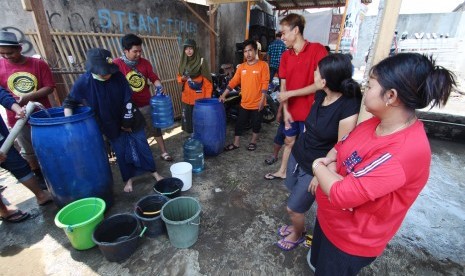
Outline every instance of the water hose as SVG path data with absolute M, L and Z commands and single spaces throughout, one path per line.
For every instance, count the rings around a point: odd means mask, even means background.
M 6 155 L 13 144 L 20 131 L 26 123 L 29 117 L 32 113 L 36 107 L 36 104 L 33 102 L 29 102 L 26 106 L 26 113 L 24 118 L 18 119 L 13 128 L 11 129 L 9 134 L 0 148 L 0 152 Z

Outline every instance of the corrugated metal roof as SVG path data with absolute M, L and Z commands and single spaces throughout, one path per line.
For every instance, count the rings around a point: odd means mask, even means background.
M 276 10 L 288 10 L 316 8 L 333 8 L 338 7 L 345 6 L 346 0 L 315 0 L 311 1 L 305 0 L 276 0 L 274 1 L 266 1 L 274 6 Z M 367 4 L 372 2 L 372 0 L 363 0 L 360 2 Z

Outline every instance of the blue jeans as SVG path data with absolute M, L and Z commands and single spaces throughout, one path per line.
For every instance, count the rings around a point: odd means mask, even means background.
M 33 177 L 33 174 L 27 162 L 18 152 L 13 146 L 7 153 L 7 157 L 5 161 L 0 165 L 3 168 L 7 170 L 20 182 L 26 181 Z M 0 145 L 2 145 L 4 141 L 1 141 Z
M 287 204 L 288 208 L 297 213 L 301 213 L 302 214 L 308 211 L 314 202 L 315 198 L 308 190 L 309 184 L 313 177 L 313 175 L 307 173 L 299 166 L 291 152 L 288 161 L 286 175 L 285 184 L 290 193 Z

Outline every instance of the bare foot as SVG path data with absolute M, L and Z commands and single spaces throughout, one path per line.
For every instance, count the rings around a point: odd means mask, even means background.
M 155 181 L 159 181 L 163 179 L 163 177 L 162 176 L 157 173 L 159 172 L 154 172 L 153 174 L 152 172 L 152 176 L 157 180 Z
M 128 193 L 133 191 L 132 179 L 129 179 L 126 184 L 123 190 Z

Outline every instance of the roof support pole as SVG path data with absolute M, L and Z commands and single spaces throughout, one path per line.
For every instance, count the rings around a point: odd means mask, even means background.
M 380 0 L 378 16 L 381 16 L 379 27 L 377 27 L 378 33 L 375 33 L 374 37 L 375 39 L 371 49 L 372 57 L 367 64 L 376 64 L 389 55 L 389 51 L 391 46 L 399 14 L 402 1 L 400 0 Z M 358 123 L 368 119 L 372 117 L 372 114 L 367 112 L 364 105 L 363 104 L 363 99 L 358 119 Z M 364 70 L 370 70 L 369 66 Z
M 37 32 L 39 39 L 39 46 L 44 54 L 47 61 L 52 68 L 57 66 L 58 60 L 53 43 L 45 11 L 42 0 L 35 0 L 31 1 L 25 1 L 23 6 L 26 10 L 31 9 L 32 11 L 33 19 Z M 54 97 L 48 97 L 53 101 L 54 105 L 61 105 L 61 103 L 67 95 L 67 92 L 64 84 L 64 80 L 61 74 L 54 74 L 54 78 L 56 83 L 56 88 L 52 95 Z

